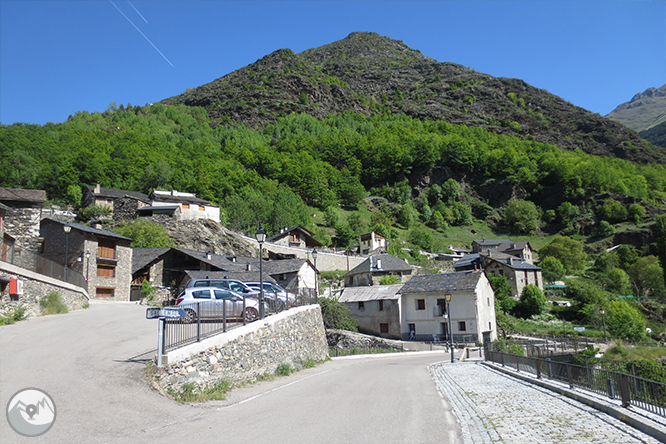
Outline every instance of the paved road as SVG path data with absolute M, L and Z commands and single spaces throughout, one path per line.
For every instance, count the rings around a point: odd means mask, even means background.
M 0 420 L 0 442 L 97 443 L 207 442 L 256 443 L 288 442 L 293 443 L 381 442 L 386 443 L 462 443 L 462 435 L 449 405 L 440 395 L 428 371 L 428 365 L 448 359 L 445 353 L 393 355 L 367 359 L 339 359 L 275 380 L 232 391 L 229 400 L 198 406 L 181 405 L 165 398 L 148 388 L 142 376 L 146 360 L 150 358 L 156 345 L 157 321 L 145 320 L 145 307 L 127 304 L 93 302 L 89 309 L 62 315 L 37 318 L 0 328 L 0 406 L 4 409 L 10 397 L 24 387 L 40 387 L 53 397 L 57 406 L 57 419 L 51 430 L 38 438 L 23 438 L 12 431 L 3 416 Z

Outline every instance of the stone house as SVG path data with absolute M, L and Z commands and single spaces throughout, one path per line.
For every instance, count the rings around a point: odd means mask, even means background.
M 405 261 L 387 253 L 383 253 L 376 255 L 372 255 L 363 262 L 343 275 L 345 286 L 351 287 L 354 286 L 365 286 L 378 285 L 382 277 L 389 276 L 394 276 L 395 283 L 404 283 L 412 276 L 412 267 Z
M 497 336 L 494 301 L 494 293 L 486 276 L 482 271 L 468 271 L 460 273 L 449 273 L 413 276 L 406 284 L 365 287 L 346 287 L 338 300 L 344 303 L 355 320 L 361 332 L 386 337 L 405 340 L 413 339 L 429 341 L 449 339 L 449 322 L 452 322 L 453 338 L 455 342 L 483 342 L 484 334 L 491 340 L 495 340 Z M 450 313 L 446 309 L 446 293 L 451 294 Z
M 131 239 L 100 228 L 95 228 L 85 225 L 46 218 L 41 221 L 40 228 L 40 234 L 42 241 L 40 254 L 44 257 L 59 264 L 65 264 L 65 269 L 82 275 L 87 282 L 87 289 L 90 297 L 116 301 L 130 301 L 130 285 L 132 278 L 132 256 Z M 65 227 L 71 227 L 70 233 L 65 232 Z
M 515 298 L 520 297 L 525 286 L 530 284 L 535 285 L 543 291 L 544 289 L 541 268 L 525 261 L 520 260 L 511 255 L 498 253 L 492 256 L 487 257 L 484 263 L 484 269 L 488 274 L 492 274 L 496 276 L 505 276 L 512 289 L 511 296 Z
M 514 242 L 508 239 L 494 240 L 487 240 L 474 240 L 472 246 L 472 252 L 475 253 L 485 254 L 502 253 L 514 256 L 528 263 L 533 264 L 533 251 L 528 241 L 524 241 Z
M 0 202 L 5 208 L 2 220 L 3 231 L 2 238 L 2 252 L 3 260 L 24 267 L 32 267 L 32 254 L 22 254 L 23 250 L 32 253 L 37 253 L 40 228 L 40 221 L 42 217 L 42 207 L 47 198 L 44 190 L 31 190 L 0 187 Z
M 373 231 L 373 232 L 361 234 L 360 237 L 360 252 L 363 256 L 377 251 L 378 250 L 382 250 L 385 252 L 388 246 L 388 242 L 386 238 L 378 234 Z
M 210 219 L 220 223 L 220 208 L 203 199 L 199 198 L 193 193 L 180 192 L 175 190 L 170 191 L 158 190 L 154 190 L 149 196 L 151 200 L 150 206 L 139 208 L 139 216 L 151 216 L 157 214 L 173 214 L 176 219 L 183 220 Z
M 161 292 L 160 299 L 168 299 L 172 292 L 183 286 L 192 277 L 189 273 L 195 271 L 201 271 L 205 273 L 214 272 L 224 272 L 242 270 L 242 266 L 235 263 L 220 255 L 179 248 L 133 248 L 132 273 L 132 291 L 131 300 L 139 300 L 142 283 L 146 279 L 153 287 L 165 290 Z
M 266 239 L 266 242 L 290 247 L 309 248 L 319 248 L 324 246 L 314 238 L 314 233 L 302 226 L 298 225 L 289 229 L 286 228 L 280 229 L 280 232 Z
M 451 322 L 454 342 L 483 342 L 485 336 L 492 341 L 497 339 L 497 329 L 495 313 L 494 293 L 488 279 L 483 271 L 466 271 L 429 275 L 415 276 L 406 283 L 401 291 L 402 311 L 401 315 L 402 335 L 404 339 L 411 337 L 432 340 L 435 336 L 442 340 L 448 339 L 449 322 Z M 451 294 L 450 313 L 446 312 L 446 293 Z
M 337 301 L 345 304 L 351 317 L 356 321 L 359 332 L 382 337 L 398 339 L 402 338 L 401 293 L 404 283 L 395 285 L 385 285 L 354 287 L 345 287 Z
M 139 192 L 101 187 L 99 183 L 94 186 L 87 186 L 83 187 L 81 205 L 83 207 L 93 206 L 106 207 L 111 210 L 111 216 L 117 220 L 130 220 L 136 218 L 138 209 L 150 205 L 150 199 L 148 195 Z

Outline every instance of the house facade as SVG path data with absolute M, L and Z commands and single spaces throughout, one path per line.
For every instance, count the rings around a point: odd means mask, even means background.
M 451 323 L 454 342 L 483 342 L 485 333 L 490 340 L 497 340 L 497 327 L 495 317 L 494 293 L 486 276 L 483 271 L 468 271 L 428 275 L 415 276 L 403 286 L 401 299 L 402 307 L 401 315 L 402 335 L 403 339 L 412 338 L 430 340 L 435 336 L 442 340 L 448 340 L 449 322 Z M 451 294 L 448 314 L 446 308 L 446 294 Z
M 266 239 L 267 242 L 283 246 L 302 248 L 308 249 L 324 247 L 321 243 L 314 238 L 314 233 L 303 226 L 299 225 L 294 227 L 280 229 L 279 233 Z
M 3 261 L 12 263 L 22 267 L 29 267 L 32 260 L 31 254 L 22 254 L 24 250 L 30 253 L 37 253 L 38 247 L 40 227 L 40 221 L 43 215 L 42 210 L 43 205 L 46 200 L 46 193 L 42 190 L 31 190 L 0 187 L 0 202 L 4 207 L 4 215 L 2 219 L 3 232 L 2 237 L 2 253 Z
M 210 219 L 220 223 L 220 208 L 203 199 L 197 198 L 194 193 L 181 192 L 174 190 L 169 191 L 161 190 L 154 190 L 150 195 L 151 202 L 150 207 L 141 208 L 140 214 L 150 212 L 150 216 L 156 213 L 163 214 L 169 212 L 179 214 L 178 219 L 183 220 Z
M 387 239 L 373 231 L 373 232 L 362 234 L 360 236 L 360 252 L 362 255 L 366 255 L 381 249 L 385 251 L 388 246 Z
M 110 216 L 117 220 L 130 220 L 135 218 L 139 208 L 150 205 L 150 201 L 149 196 L 143 193 L 132 191 L 101 187 L 99 183 L 94 186 L 87 186 L 83 187 L 81 205 L 82 207 L 95 206 L 109 208 L 111 212 Z
M 496 276 L 505 276 L 512 289 L 511 296 L 517 299 L 521 295 L 523 290 L 526 285 L 536 285 L 539 289 L 544 290 L 541 268 L 525 261 L 522 261 L 510 255 L 496 255 L 493 257 L 488 257 L 484 262 L 484 270 L 489 274 Z
M 404 340 L 449 340 L 449 322 L 452 322 L 453 338 L 455 342 L 483 342 L 485 333 L 491 341 L 497 339 L 497 329 L 495 317 L 494 293 L 486 276 L 482 271 L 470 271 L 459 273 L 447 273 L 432 275 L 420 275 L 412 277 L 406 284 L 365 287 L 346 287 L 338 301 L 345 303 L 351 317 L 355 319 L 360 331 L 368 334 Z M 450 313 L 447 312 L 446 295 L 451 293 Z
M 411 277 L 413 270 L 411 266 L 406 262 L 398 258 L 387 253 L 375 255 L 369 256 L 366 260 L 343 275 L 344 281 L 346 287 L 379 285 L 381 278 L 392 275 L 394 284 L 404 283 Z
M 132 256 L 131 239 L 106 230 L 95 228 L 80 224 L 46 218 L 41 221 L 40 228 L 40 235 L 43 240 L 40 248 L 42 257 L 63 265 L 66 273 L 74 272 L 81 275 L 87 282 L 87 290 L 91 298 L 96 298 L 117 301 L 130 301 L 130 285 L 132 278 Z M 66 232 L 65 227 L 69 227 L 70 231 Z

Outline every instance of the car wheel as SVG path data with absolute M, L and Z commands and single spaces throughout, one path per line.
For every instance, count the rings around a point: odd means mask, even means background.
M 255 308 L 249 307 L 248 306 L 245 310 L 245 319 L 247 322 L 251 322 L 257 319 L 258 317 L 258 312 Z
M 186 309 L 185 310 L 185 314 L 182 319 L 181 317 L 183 323 L 192 323 L 196 321 L 196 313 L 193 309 L 189 308 L 188 308 Z

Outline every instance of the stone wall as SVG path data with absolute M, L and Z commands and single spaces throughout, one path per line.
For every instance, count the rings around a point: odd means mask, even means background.
M 274 374 L 280 363 L 300 368 L 305 360 L 323 361 L 329 358 L 326 336 L 319 305 L 311 305 L 292 309 L 243 326 L 192 345 L 171 351 L 165 356 L 167 363 L 159 375 L 158 382 L 162 389 L 180 391 L 184 384 L 193 384 L 200 389 L 208 388 L 226 380 L 234 386 L 254 380 L 263 375 Z
M 7 285 L 0 294 L 0 316 L 5 316 L 9 313 L 19 308 L 24 308 L 28 316 L 40 316 L 44 310 L 38 302 L 54 291 L 59 294 L 63 303 L 71 310 L 81 309 L 88 305 L 89 299 L 85 289 L 9 264 L 4 262 L 0 262 L 0 281 L 8 281 L 12 279 L 20 279 L 23 283 L 24 295 L 10 296 L 9 291 L 9 285 Z

